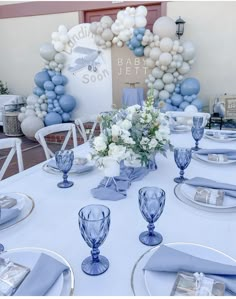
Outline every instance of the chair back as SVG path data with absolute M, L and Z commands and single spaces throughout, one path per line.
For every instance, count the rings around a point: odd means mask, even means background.
M 91 116 L 78 118 L 75 120 L 75 124 L 82 138 L 84 143 L 90 140 L 94 137 L 96 126 L 98 125 L 97 116 L 98 115 L 93 115 Z M 92 128 L 90 129 L 86 129 L 85 127 L 85 123 L 89 123 L 87 122 L 92 123 Z
M 0 149 L 6 149 L 11 148 L 11 149 L 6 158 L 0 171 L 0 179 L 1 181 L 12 159 L 15 154 L 17 155 L 17 160 L 19 172 L 23 171 L 24 169 L 23 161 L 22 157 L 21 144 L 22 143 L 20 138 L 2 138 L 4 139 L 0 139 Z
M 72 123 L 66 123 L 62 124 L 57 124 L 49 126 L 42 128 L 36 132 L 35 136 L 36 140 L 40 143 L 43 148 L 46 158 L 47 159 L 49 159 L 55 155 L 49 148 L 46 142 L 45 137 L 50 134 L 62 132 L 66 132 L 67 131 L 64 141 L 62 145 L 61 150 L 65 149 L 71 136 L 72 136 L 73 142 L 73 147 L 75 147 L 78 145 L 77 141 L 76 128 L 74 124 Z

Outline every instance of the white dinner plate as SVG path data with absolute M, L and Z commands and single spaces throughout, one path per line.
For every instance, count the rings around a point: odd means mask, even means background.
M 214 141 L 218 142 L 225 143 L 229 142 L 234 141 L 236 140 L 236 137 L 228 137 L 227 135 L 231 134 L 229 133 L 219 132 L 219 135 L 217 136 L 212 135 L 212 133 L 206 132 L 205 135 L 205 137 Z M 220 136 L 222 136 L 225 138 L 220 138 Z
M 87 168 L 89 169 L 82 170 L 78 172 L 78 168 L 72 166 L 71 170 L 69 172 L 70 175 L 82 175 L 92 171 L 95 167 L 94 162 L 89 162 L 84 165 L 89 167 Z M 59 169 L 52 167 L 46 162 L 47 163 L 43 164 L 43 170 L 48 173 L 53 174 L 57 174 L 55 175 L 61 174 L 61 171 Z
M 46 294 L 46 296 L 66 296 L 73 295 L 74 287 L 74 275 L 71 267 L 67 261 L 63 257 L 56 253 L 52 251 L 46 249 L 38 248 L 19 248 L 15 249 L 11 249 L 1 253 L 1 257 L 8 258 L 12 261 L 23 265 L 32 269 L 36 263 L 41 253 L 43 253 L 48 255 L 63 263 L 68 266 L 69 270 L 62 273 L 59 277 L 55 283 Z M 47 277 L 44 278 L 47 279 Z
M 150 249 L 141 256 L 136 263 L 133 269 L 131 279 L 131 284 L 132 290 L 134 295 L 139 296 L 169 296 L 170 294 L 176 278 L 176 273 L 155 272 L 153 271 L 143 270 L 144 266 L 157 249 L 158 250 L 160 246 Z M 236 266 L 236 260 L 229 256 L 215 249 L 201 245 L 197 244 L 187 243 L 172 243 L 164 245 L 170 247 L 201 258 L 219 262 L 231 265 Z M 228 292 L 226 295 L 230 295 Z
M 18 208 L 20 211 L 19 215 L 13 219 L 5 223 L 1 224 L 0 225 L 0 230 L 2 230 L 17 224 L 18 223 L 22 221 L 26 218 L 31 214 L 33 210 L 35 205 L 33 199 L 27 195 L 22 193 L 15 193 L 11 192 L 13 193 L 0 193 L 0 196 L 8 196 L 17 200 L 17 204 L 12 208 Z
M 236 160 L 229 160 L 224 162 L 220 161 L 214 161 L 208 160 L 208 156 L 206 155 L 200 155 L 194 152 L 192 154 L 192 158 L 196 159 L 194 160 L 205 162 L 210 164 L 221 165 L 226 165 L 236 163 Z
M 174 133 L 183 133 L 188 132 L 192 129 L 188 126 L 186 125 L 178 125 L 173 128 L 171 128 L 171 132 Z
M 236 199 L 234 199 L 228 196 L 225 196 L 223 205 L 222 206 L 218 206 L 201 203 L 194 200 L 194 195 L 196 191 L 196 187 L 187 185 L 187 184 L 182 183 L 184 184 L 179 184 L 175 187 L 174 191 L 177 198 L 184 203 L 196 208 L 206 211 L 211 212 L 236 212 Z

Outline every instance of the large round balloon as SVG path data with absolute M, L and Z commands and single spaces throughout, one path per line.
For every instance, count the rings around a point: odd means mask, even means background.
M 50 81 L 50 77 L 47 71 L 42 71 L 38 73 L 37 73 L 34 78 L 34 81 L 37 86 L 43 89 L 44 88 L 44 84 L 46 81 Z
M 40 129 L 44 127 L 44 124 L 42 120 L 36 116 L 28 116 L 22 121 L 21 126 L 22 131 L 25 136 L 29 138 L 34 138 L 36 132 Z
M 57 53 L 54 48 L 54 46 L 50 43 L 47 43 L 43 44 L 40 48 L 40 53 L 41 57 L 48 61 L 50 61 L 54 59 L 54 57 Z
M 52 125 L 54 124 L 58 124 L 62 123 L 62 117 L 60 116 L 61 115 L 55 112 L 49 112 L 45 117 L 44 121 L 46 126 Z
M 200 84 L 198 80 L 194 78 L 186 78 L 181 84 L 181 88 L 180 86 L 181 92 L 181 94 L 185 96 L 185 95 L 189 95 L 198 94 L 200 90 Z
M 59 103 L 61 107 L 64 112 L 70 112 L 74 109 L 76 105 L 76 101 L 75 98 L 69 95 L 65 95 L 61 96 L 61 97 L 59 101 Z
M 63 76 L 59 75 L 56 75 L 52 77 L 52 81 L 55 85 L 59 85 L 63 84 L 64 79 Z
M 195 55 L 195 48 L 192 42 L 188 41 L 185 41 L 183 44 L 183 52 L 182 54 L 184 61 L 188 61 L 193 59 Z
M 176 25 L 173 19 L 169 18 L 171 17 L 161 17 L 156 20 L 153 26 L 153 33 L 161 38 L 167 37 L 172 38 L 174 38 L 176 33 Z

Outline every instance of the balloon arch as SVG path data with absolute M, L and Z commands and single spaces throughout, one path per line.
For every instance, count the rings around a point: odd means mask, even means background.
M 147 21 L 147 10 L 145 6 L 140 6 L 136 8 L 128 7 L 118 12 L 115 22 L 108 16 L 103 16 L 99 22 L 94 22 L 90 24 L 90 30 L 94 36 L 94 40 L 97 46 L 103 49 L 110 48 L 114 45 L 121 48 L 125 45 L 132 51 L 135 56 L 140 57 L 144 56 L 146 66 L 152 70 L 145 81 L 148 87 L 148 94 L 153 91 L 156 105 L 163 111 L 193 111 L 202 110 L 202 102 L 197 96 L 200 90 L 200 85 L 197 79 L 193 78 L 184 79 L 184 76 L 189 72 L 195 57 L 195 48 L 192 42 L 188 41 L 181 42 L 176 37 L 176 25 L 173 19 L 166 17 L 158 18 L 154 23 L 152 32 L 145 28 Z M 51 36 L 51 43 L 45 43 L 40 48 L 40 54 L 44 61 L 44 69 L 35 75 L 34 80 L 36 86 L 33 91 L 33 94 L 27 98 L 27 106 L 22 108 L 19 118 L 23 133 L 29 137 L 34 137 L 35 132 L 42 127 L 63 122 L 68 122 L 71 118 L 71 114 L 76 105 L 76 101 L 73 96 L 66 94 L 66 90 L 67 78 L 62 74 L 66 59 L 64 51 L 70 51 L 70 40 L 67 29 L 64 25 L 60 25 L 57 32 L 53 32 Z

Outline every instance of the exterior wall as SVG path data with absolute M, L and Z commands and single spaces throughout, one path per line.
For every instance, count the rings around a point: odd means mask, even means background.
M 32 90 L 34 86 L 34 75 L 41 70 L 43 66 L 43 60 L 40 56 L 39 51 L 40 47 L 43 43 L 51 41 L 51 33 L 56 30 L 60 24 L 64 24 L 67 28 L 71 28 L 79 23 L 78 16 L 78 12 L 73 12 L 69 13 L 53 14 L 39 16 L 12 18 L 0 19 L 0 38 L 1 42 L 0 53 L 0 79 L 8 83 L 8 86 L 12 94 L 18 94 L 26 96 L 32 93 Z
M 186 22 L 184 35 L 181 39 L 186 40 L 190 40 L 196 45 L 196 60 L 188 77 L 193 76 L 200 80 L 201 87 L 200 96 L 207 105 L 209 100 L 214 98 L 218 95 L 229 94 L 236 94 L 236 30 L 236 2 L 227 2 L 223 1 L 215 2 L 202 2 L 204 1 L 194 2 L 167 2 L 167 16 L 177 19 L 180 15 Z

